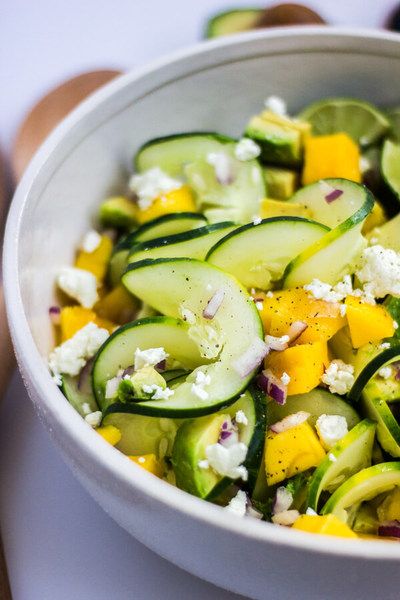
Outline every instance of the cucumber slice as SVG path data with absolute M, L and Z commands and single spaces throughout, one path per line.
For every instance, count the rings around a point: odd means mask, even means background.
M 385 349 L 380 352 L 378 348 L 375 350 L 380 353 L 371 355 L 374 356 L 362 369 L 356 378 L 353 385 L 348 394 L 348 399 L 352 401 L 357 401 L 361 395 L 366 385 L 381 368 L 387 364 L 393 361 L 400 356 L 400 342 L 395 339 L 388 342 L 392 344 L 390 348 Z
M 400 154 L 400 142 L 396 142 L 389 139 L 386 139 L 383 144 L 381 160 L 381 170 L 384 180 L 398 201 L 400 199 L 400 178 L 399 174 Z
M 351 526 L 351 517 L 354 513 L 354 508 L 358 506 L 362 502 L 370 500 L 382 493 L 389 491 L 395 487 L 400 485 L 400 462 L 393 462 L 389 463 L 381 463 L 365 469 L 357 473 L 351 477 L 336 490 L 324 506 L 321 512 L 322 515 L 332 513 Z
M 372 240 L 376 243 L 381 245 L 385 248 L 393 249 L 396 252 L 400 252 L 400 213 L 382 225 L 371 230 L 366 236 L 372 245 Z
M 368 419 L 364 419 L 348 432 L 329 452 L 314 472 L 308 484 L 308 489 L 306 502 L 306 506 L 318 511 L 318 503 L 320 495 L 323 491 L 333 492 L 347 479 L 352 475 L 371 465 L 372 449 L 375 435 L 376 423 Z
M 390 126 L 389 136 L 396 141 L 400 141 L 400 107 L 396 107 L 386 111 L 386 116 L 389 120 Z
M 233 223 L 226 222 L 208 225 L 193 230 L 148 241 L 138 243 L 134 245 L 128 258 L 128 263 L 139 261 L 145 259 L 151 259 L 175 257 L 182 257 L 204 259 L 210 248 L 222 238 L 236 228 Z
M 81 416 L 85 417 L 88 413 L 98 411 L 99 407 L 94 396 L 90 380 L 90 375 L 84 378 L 79 375 L 75 377 L 63 374 L 62 379 L 62 384 L 61 389 L 69 402 Z
M 287 288 L 305 285 L 315 278 L 335 286 L 347 273 L 353 273 L 366 242 L 361 234 L 362 222 L 371 211 L 374 204 L 373 196 L 363 185 L 343 179 L 327 179 L 326 182 L 333 187 L 343 190 L 342 198 L 351 208 L 352 214 L 333 229 L 302 252 L 288 264 L 285 271 L 283 287 Z M 319 181 L 307 186 L 295 194 L 298 202 L 308 205 L 308 196 L 312 207 L 323 206 L 323 202 L 329 206 L 325 201 L 323 188 Z M 340 217 L 336 214 L 335 219 Z
M 248 481 L 243 483 L 243 487 L 249 490 L 253 489 L 256 481 L 262 458 L 266 426 L 266 406 L 265 397 L 256 386 L 250 386 L 248 390 L 233 404 L 223 411 L 212 415 L 188 421 L 181 425 L 176 436 L 173 451 L 172 459 L 178 487 L 201 498 L 214 499 L 232 483 L 232 479 L 217 474 L 211 469 L 203 469 L 198 466 L 199 461 L 206 459 L 206 445 L 217 443 L 222 425 L 228 415 L 233 419 L 238 411 L 242 410 L 247 417 L 248 423 L 239 425 L 239 441 L 248 446 L 247 456 L 243 464 L 248 470 Z
M 303 394 L 288 396 L 285 405 L 280 405 L 275 402 L 269 402 L 268 407 L 268 424 L 269 426 L 279 421 L 288 415 L 296 413 L 302 410 L 311 413 L 308 421 L 313 427 L 321 414 L 345 416 L 349 430 L 355 427 L 360 420 L 359 415 L 353 407 L 339 396 L 333 394 L 322 388 L 316 388 L 311 391 Z
M 171 456 L 174 440 L 179 424 L 178 422 L 172 419 L 152 417 L 129 413 L 129 406 L 125 404 L 117 403 L 108 407 L 103 417 L 101 425 L 114 425 L 121 433 L 121 440 L 116 444 L 116 448 L 125 454 L 135 456 L 145 454 L 154 454 L 159 458 L 164 458 L 164 456 Z
M 243 9 L 229 10 L 218 14 L 213 17 L 207 22 L 204 37 L 208 39 L 229 35 L 246 31 L 252 29 L 264 11 L 258 8 L 249 8 L 247 9 Z
M 153 139 L 144 144 L 138 151 L 134 159 L 134 166 L 136 171 L 142 172 L 157 166 L 173 177 L 182 175 L 184 165 L 195 160 L 204 158 L 210 153 L 222 152 L 226 146 L 235 143 L 235 139 L 213 132 L 191 132 L 162 137 Z
M 198 368 L 175 391 L 168 401 L 148 401 L 144 403 L 134 403 L 135 410 L 149 410 L 160 416 L 164 408 L 172 416 L 181 416 L 209 414 L 229 405 L 243 391 L 254 374 L 255 368 L 245 377 L 241 378 L 234 368 L 234 361 L 240 357 L 263 338 L 263 328 L 257 308 L 245 290 L 232 276 L 209 264 L 198 260 L 178 258 L 143 261 L 129 265 L 122 278 L 123 284 L 138 297 L 162 313 L 175 318 L 183 315 L 189 321 L 189 336 L 197 342 L 201 355 L 215 361 L 201 369 L 211 380 L 207 386 L 208 398 L 201 401 L 192 386 L 197 377 Z M 213 319 L 205 319 L 202 315 L 209 301 L 218 289 L 224 291 L 224 297 Z
M 346 133 L 358 144 L 362 146 L 367 146 L 377 142 L 388 131 L 390 124 L 388 118 L 374 106 L 367 102 L 356 99 L 348 98 L 331 98 L 318 101 L 306 107 L 298 116 L 299 119 L 311 122 L 314 135 L 326 135 L 336 133 Z
M 138 242 L 142 242 L 155 239 L 162 239 L 163 237 L 177 234 L 191 230 L 206 225 L 207 221 L 205 217 L 198 213 L 182 212 L 163 215 L 144 224 L 124 237 L 115 247 L 109 263 L 108 277 L 113 288 L 119 284 L 121 276 L 128 263 L 128 256 L 133 245 Z
M 135 352 L 137 348 L 144 349 L 163 347 L 170 356 L 178 361 L 188 369 L 192 369 L 204 363 L 205 359 L 201 357 L 197 345 L 188 337 L 188 327 L 179 319 L 161 316 L 157 316 L 138 320 L 121 327 L 110 336 L 101 347 L 97 353 L 94 361 L 92 373 L 92 385 L 95 396 L 100 407 L 104 411 L 113 401 L 105 396 L 105 389 L 107 381 L 117 375 L 118 371 L 134 364 Z M 151 413 L 141 412 L 152 415 Z
M 238 228 L 218 242 L 209 252 L 206 259 L 209 263 L 235 275 L 240 282 L 248 288 L 254 287 L 262 289 L 269 289 L 272 283 L 281 279 L 286 266 L 301 250 L 306 248 L 325 235 L 329 229 L 323 225 L 298 217 L 277 217 L 263 220 L 260 224 L 255 225 L 251 223 Z
M 383 449 L 391 455 L 397 458 L 400 457 L 400 427 L 397 421 L 393 415 L 386 401 L 381 398 L 376 383 L 373 379 L 365 387 L 362 394 L 361 407 L 365 415 L 377 422 L 377 438 Z

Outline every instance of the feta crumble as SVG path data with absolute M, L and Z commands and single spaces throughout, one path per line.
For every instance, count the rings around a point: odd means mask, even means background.
M 102 412 L 100 411 L 95 411 L 85 416 L 85 420 L 88 424 L 94 428 L 97 428 L 100 424 L 102 417 Z
M 330 415 L 322 414 L 318 419 L 316 423 L 316 429 L 321 442 L 326 449 L 330 449 L 341 439 L 348 433 L 347 421 L 346 421 L 345 417 L 337 415 Z
M 255 215 L 252 217 L 252 221 L 254 225 L 259 225 L 262 221 L 261 217 L 257 215 Z
M 234 154 L 236 159 L 240 161 L 246 161 L 251 160 L 259 156 L 261 152 L 261 148 L 252 139 L 248 138 L 241 138 L 236 145 L 234 149 Z
M 118 388 L 121 381 L 121 376 L 117 376 L 110 379 L 106 382 L 105 394 L 105 398 L 108 399 L 112 398 L 117 395 Z
M 388 379 L 391 377 L 392 373 L 392 368 L 389 366 L 385 366 L 387 367 L 383 367 L 378 371 L 378 375 L 382 378 L 384 379 Z
M 206 375 L 204 372 L 199 370 L 196 374 L 196 378 L 195 382 L 191 385 L 191 392 L 195 395 L 201 400 L 204 401 L 208 399 L 209 393 L 203 388 L 211 383 L 211 379 L 210 375 Z
M 382 343 L 377 347 L 380 349 L 384 350 L 390 348 L 390 345 L 392 345 L 388 342 L 384 342 Z
M 246 415 L 243 410 L 238 410 L 235 415 L 235 419 L 237 423 L 240 423 L 244 425 L 248 425 L 248 420 Z
M 265 98 L 264 105 L 266 109 L 271 111 L 278 115 L 283 117 L 287 117 L 287 106 L 285 101 L 279 96 L 272 95 Z
M 78 301 L 84 308 L 92 308 L 98 299 L 97 288 L 97 279 L 94 274 L 88 271 L 74 267 L 66 266 L 61 269 L 57 278 L 57 283 L 60 289 L 68 295 Z
M 162 347 L 157 348 L 152 348 L 141 351 L 138 347 L 135 352 L 135 357 L 134 368 L 136 372 L 143 368 L 148 367 L 152 367 L 156 365 L 164 360 L 166 360 L 169 356 Z
M 281 377 L 281 379 L 282 383 L 286 386 L 288 385 L 291 379 L 289 375 L 285 372 L 284 372 Z
M 364 250 L 361 257 L 359 265 L 356 271 L 356 275 L 362 284 L 365 292 L 377 298 L 381 298 L 389 294 L 400 297 L 400 254 L 390 249 L 385 249 L 380 244 L 368 247 Z
M 174 394 L 174 391 L 167 387 L 165 389 L 160 386 L 156 384 L 149 385 L 145 384 L 141 387 L 146 394 L 152 394 L 151 399 L 154 400 L 168 400 L 168 398 Z
M 259 301 L 257 301 L 256 304 L 256 308 L 260 311 L 264 310 L 263 309 L 263 302 Z
M 216 179 L 222 184 L 227 184 L 233 182 L 233 176 L 231 168 L 231 160 L 228 154 L 224 152 L 219 152 L 217 153 L 208 153 L 206 157 L 206 162 L 210 165 L 214 167 Z
M 92 412 L 89 403 L 86 402 L 82 404 L 82 409 L 85 415 L 86 415 Z
M 91 253 L 95 251 L 99 246 L 101 242 L 101 236 L 98 232 L 94 230 L 89 230 L 85 235 L 83 239 L 81 244 L 81 248 L 84 252 Z
M 154 167 L 141 174 L 135 174 L 130 178 L 129 185 L 130 190 L 136 194 L 138 198 L 138 205 L 141 210 L 145 210 L 150 207 L 154 200 L 162 196 L 182 187 L 183 183 L 179 180 L 171 178 L 168 174 L 164 172 L 158 167 Z
M 246 445 L 240 441 L 227 447 L 217 443 L 206 446 L 206 455 L 209 465 L 217 474 L 229 477 L 233 479 L 242 478 L 243 481 L 247 481 L 248 477 L 248 471 L 242 464 L 246 457 L 248 449 Z
M 247 507 L 247 496 L 245 491 L 239 490 L 236 495 L 231 499 L 229 504 L 223 509 L 238 516 L 243 517 L 245 516 Z
M 266 294 L 266 297 L 271 298 L 275 297 L 274 296 L 272 292 L 270 291 L 269 290 Z
M 336 462 L 337 460 L 336 456 L 332 453 L 329 453 L 329 458 L 330 462 Z
M 54 349 L 49 356 L 48 365 L 53 374 L 61 380 L 60 375 L 63 373 L 73 376 L 77 376 L 88 360 L 94 356 L 100 347 L 109 336 L 107 329 L 101 329 L 95 324 L 91 322 L 75 333 L 73 337 Z
M 209 464 L 208 460 L 204 459 L 205 460 L 200 460 L 198 463 L 198 467 L 202 469 L 209 469 Z
M 354 368 L 352 365 L 346 364 L 339 359 L 334 359 L 331 363 L 321 378 L 321 381 L 327 385 L 332 393 L 336 393 L 342 395 L 346 394 L 351 388 L 354 382 Z
M 310 507 L 308 507 L 305 514 L 309 516 L 318 516 L 317 512 L 313 509 Z

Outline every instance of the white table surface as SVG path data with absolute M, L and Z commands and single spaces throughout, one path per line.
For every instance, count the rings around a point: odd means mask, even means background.
M 127 534 L 104 513 L 74 478 L 48 437 L 35 415 L 20 378 L 16 372 L 0 412 L 0 519 L 14 600 L 145 600 L 187 598 L 194 600 L 232 600 L 239 597 L 189 575 L 157 556 Z M 7 158 L 10 153 L 14 136 L 22 119 L 33 103 L 54 86 L 77 73 L 98 68 L 130 69 L 200 40 L 207 17 L 224 9 L 257 4 L 251 0 L 202 0 L 198 2 L 187 0 L 70 0 L 62 2 L 51 0 L 4 0 L 0 13 L 0 145 Z M 381 25 L 392 7 L 398 4 L 392 0 L 309 0 L 307 5 L 318 10 L 330 23 L 372 27 Z M 272 5 L 270 0 L 259 5 Z

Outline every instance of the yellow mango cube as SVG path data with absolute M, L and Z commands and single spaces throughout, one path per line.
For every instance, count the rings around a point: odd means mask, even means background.
M 281 433 L 275 433 L 269 429 L 267 434 L 265 448 L 265 466 L 267 485 L 273 485 L 297 474 L 319 465 L 325 456 L 325 452 L 314 430 L 307 422 L 304 422 Z
M 89 271 L 95 275 L 100 284 L 103 282 L 106 272 L 108 264 L 113 248 L 112 241 L 106 236 L 101 236 L 101 240 L 97 248 L 95 248 L 91 253 L 84 250 L 81 250 L 78 255 L 75 263 L 75 267 Z
M 101 426 L 96 429 L 96 432 L 100 434 L 108 443 L 114 446 L 121 440 L 122 435 L 119 429 L 112 425 L 107 425 L 105 426 Z
M 302 180 L 303 186 L 326 178 L 344 178 L 357 182 L 361 182 L 360 159 L 359 149 L 355 142 L 345 133 L 337 133 L 332 135 L 309 137 L 305 140 L 304 147 L 305 151 L 304 158 L 304 166 L 302 176 Z
M 139 308 L 139 302 L 126 289 L 121 283 L 111 291 L 105 295 L 95 304 L 94 309 L 99 316 L 100 317 L 121 325 L 131 321 L 134 317 Z
M 340 520 L 335 515 L 331 514 L 321 516 L 309 515 L 302 514 L 295 522 L 292 527 L 296 529 L 313 533 L 337 536 L 351 538 L 358 538 L 357 534 L 347 525 Z
M 345 301 L 346 307 L 346 314 L 353 348 L 359 348 L 369 343 L 376 342 L 386 337 L 390 337 L 394 334 L 395 328 L 393 325 L 393 319 L 384 306 L 378 304 L 374 305 L 364 302 L 359 298 L 352 296 L 348 296 Z
M 129 456 L 131 460 L 149 472 L 157 476 L 157 477 L 161 477 L 164 475 L 166 467 L 165 462 L 156 458 L 155 454 L 145 454 L 147 455 Z
M 137 211 L 137 219 L 139 224 L 142 224 L 150 220 L 165 214 L 180 212 L 195 212 L 196 208 L 192 193 L 189 187 L 184 185 L 180 188 L 172 191 L 154 200 L 150 206 L 146 209 Z
M 377 508 L 377 516 L 379 521 L 387 521 L 396 520 L 400 521 L 400 488 L 397 487 L 387 494 L 385 498 Z
M 71 338 L 78 331 L 91 322 L 95 323 L 98 327 L 106 329 L 111 334 L 116 327 L 115 323 L 105 319 L 98 317 L 94 311 L 80 306 L 68 306 L 62 308 L 60 316 L 60 331 L 61 343 L 62 343 Z
M 266 198 L 262 200 L 261 205 L 260 216 L 262 219 L 280 216 L 297 216 L 306 218 L 310 218 L 310 212 L 306 206 L 300 204 L 294 203 L 289 203 L 282 200 L 278 200 Z
M 272 352 L 265 358 L 264 365 L 266 369 L 270 369 L 275 376 L 280 379 L 285 372 L 290 378 L 287 388 L 287 395 L 301 394 L 309 392 L 320 384 L 320 380 L 325 368 L 329 365 L 327 342 L 315 342 L 290 347 L 283 351 L 277 352 Z

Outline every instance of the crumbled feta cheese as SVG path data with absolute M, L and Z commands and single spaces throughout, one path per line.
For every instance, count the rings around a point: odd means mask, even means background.
M 381 343 L 378 347 L 380 349 L 384 350 L 390 348 L 390 343 L 388 342 L 383 342 L 385 343 Z
M 310 507 L 308 507 L 305 514 L 309 516 L 317 516 L 317 512 L 313 509 Z
M 248 449 L 244 443 L 239 442 L 227 447 L 217 443 L 206 446 L 206 456 L 210 466 L 216 473 L 233 479 L 242 478 L 243 481 L 246 481 L 248 477 L 248 473 L 246 468 L 242 464 L 246 457 Z
M 337 460 L 336 456 L 332 453 L 329 453 L 329 458 L 330 462 L 336 462 Z
M 243 410 L 238 410 L 235 415 L 235 419 L 237 423 L 240 423 L 244 425 L 248 425 L 248 420 L 246 415 Z
M 378 371 L 378 375 L 384 379 L 388 379 L 391 377 L 392 373 L 392 368 L 389 366 L 385 366 L 387 367 L 383 367 Z
M 251 160 L 259 156 L 261 152 L 261 148 L 252 139 L 248 138 L 241 138 L 234 148 L 234 154 L 236 159 L 240 161 L 246 161 Z
M 369 247 L 364 250 L 361 257 L 359 266 L 355 273 L 362 284 L 365 292 L 377 298 L 381 298 L 389 294 L 400 297 L 400 254 L 390 249 L 386 249 L 377 244 Z
M 272 516 L 272 522 L 275 524 L 287 526 L 293 525 L 298 518 L 299 518 L 300 514 L 298 510 L 293 510 L 289 510 L 283 511 Z
M 231 513 L 238 515 L 236 516 L 244 517 L 246 513 L 247 503 L 247 496 L 245 491 L 239 490 L 236 495 L 236 496 L 231 499 L 229 503 L 224 509 Z
M 91 253 L 95 251 L 99 246 L 101 242 L 101 236 L 98 232 L 94 230 L 89 230 L 85 235 L 82 241 L 81 245 L 81 249 L 87 253 Z
M 138 198 L 138 205 L 141 210 L 145 210 L 150 207 L 154 200 L 176 189 L 180 189 L 183 185 L 181 181 L 172 178 L 158 167 L 154 167 L 141 174 L 134 174 L 129 181 L 129 189 L 136 194 Z
M 100 424 L 102 417 L 102 412 L 100 411 L 95 411 L 85 416 L 85 420 L 88 424 L 94 428 L 98 427 Z
M 92 412 L 89 403 L 88 404 L 87 402 L 82 404 L 82 409 L 85 415 L 86 415 Z
M 321 442 L 326 449 L 330 449 L 341 439 L 348 433 L 347 421 L 346 421 L 345 417 L 337 415 L 330 415 L 322 414 L 318 419 L 316 423 L 316 429 Z
M 274 296 L 272 292 L 270 291 L 269 290 L 266 294 L 266 297 L 271 298 L 275 297 Z
M 145 457 L 142 456 L 138 458 L 138 462 L 141 463 L 145 463 L 145 459 L 146 461 Z
M 141 351 L 138 347 L 135 352 L 135 357 L 134 368 L 136 372 L 143 368 L 148 367 L 152 367 L 156 365 L 164 360 L 166 360 L 169 356 L 162 347 L 157 348 L 152 348 Z
M 399 324 L 395 321 L 394 320 L 392 324 L 395 330 L 397 330 L 399 326 Z
M 215 171 L 215 176 L 219 183 L 224 184 L 228 184 L 233 182 L 233 175 L 231 165 L 231 159 L 227 153 L 223 152 L 219 152 L 217 153 L 208 153 L 206 157 L 206 162 L 210 165 L 214 167 Z
M 168 400 L 168 398 L 174 394 L 174 391 L 167 387 L 165 389 L 160 386 L 156 384 L 146 385 L 148 384 L 143 384 L 142 389 L 147 394 L 152 394 L 151 399 L 154 400 Z
M 371 246 L 375 245 L 379 243 L 379 238 L 377 237 L 371 237 L 369 240 L 369 245 Z
M 359 167 L 361 172 L 364 173 L 371 169 L 371 162 L 366 157 L 361 155 L 359 159 Z
M 340 304 L 339 311 L 340 309 L 340 314 L 343 318 L 346 314 L 347 306 L 346 304 Z
M 211 379 L 210 375 L 206 375 L 204 372 L 199 370 L 196 374 L 196 378 L 195 382 L 191 385 L 191 392 L 195 395 L 201 400 L 204 401 L 208 399 L 209 393 L 203 388 L 211 383 Z
M 259 301 L 257 301 L 256 304 L 256 308 L 260 311 L 264 310 L 263 309 L 263 302 Z
M 109 336 L 107 329 L 101 329 L 95 324 L 91 322 L 75 333 L 73 337 L 69 339 L 59 346 L 55 348 L 49 357 L 48 363 L 50 369 L 54 375 L 67 374 L 73 376 L 78 375 L 81 370 L 89 359 L 92 358 L 100 347 Z
M 344 298 L 341 293 L 335 292 L 330 284 L 326 284 L 315 278 L 311 283 L 303 286 L 305 290 L 310 292 L 314 297 L 315 299 L 319 299 L 323 300 L 327 302 L 338 302 Z
M 282 383 L 286 386 L 288 385 L 291 379 L 289 375 L 288 375 L 285 371 L 281 377 L 281 379 Z
M 258 225 L 260 224 L 262 220 L 260 216 L 256 215 L 255 215 L 252 217 L 252 221 L 254 225 Z
M 209 464 L 208 460 L 204 459 L 205 460 L 200 460 L 198 463 L 198 467 L 202 469 L 209 469 Z
M 211 291 L 212 289 L 212 288 L 211 284 L 207 284 L 206 289 L 207 291 Z
M 106 382 L 105 394 L 105 398 L 108 399 L 113 398 L 117 393 L 120 381 L 121 381 L 121 376 L 117 376 L 110 379 Z
M 92 308 L 98 299 L 97 288 L 97 279 L 94 274 L 88 271 L 74 267 L 67 266 L 62 268 L 57 278 L 57 283 L 60 289 L 64 291 L 68 295 L 78 301 L 84 308 Z
M 266 109 L 271 111 L 280 116 L 287 117 L 287 108 L 286 103 L 280 96 L 271 95 L 265 99 L 264 104 Z
M 322 382 L 328 385 L 330 392 L 342 395 L 348 393 L 354 382 L 354 368 L 352 365 L 346 364 L 339 359 L 332 361 L 327 369 L 321 378 Z

